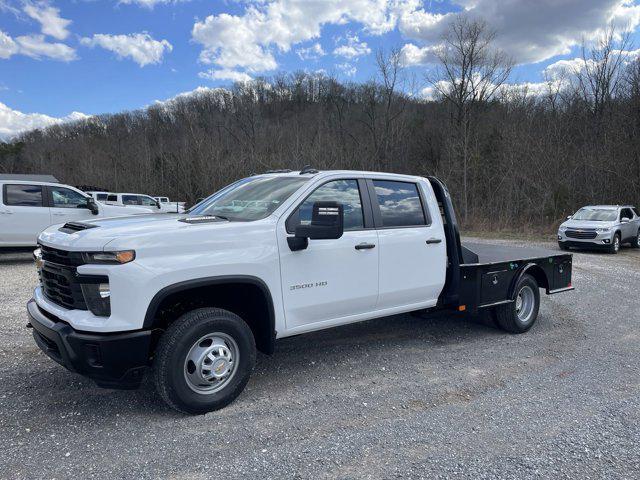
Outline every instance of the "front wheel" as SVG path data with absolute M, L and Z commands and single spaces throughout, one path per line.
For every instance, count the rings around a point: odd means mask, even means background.
M 609 253 L 613 254 L 617 254 L 620 249 L 621 239 L 620 234 L 616 233 L 609 248 Z
M 154 379 L 157 391 L 165 402 L 175 410 L 189 414 L 202 414 L 222 408 L 232 402 L 242 391 L 246 385 L 252 372 L 256 357 L 255 341 L 251 329 L 240 317 L 229 311 L 212 308 L 203 308 L 194 310 L 183 315 L 171 324 L 160 340 L 153 363 Z
M 494 312 L 494 317 L 497 324 L 501 329 L 511 333 L 523 333 L 527 331 L 532 327 L 536 320 L 538 315 L 540 300 L 539 286 L 535 278 L 528 274 L 524 274 L 521 278 L 516 286 L 516 298 L 513 302 L 495 307 Z

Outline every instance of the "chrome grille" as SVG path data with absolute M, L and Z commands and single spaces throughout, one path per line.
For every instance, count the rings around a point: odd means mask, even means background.
M 594 230 L 571 230 L 567 229 L 565 234 L 568 238 L 583 239 L 595 239 L 598 233 Z

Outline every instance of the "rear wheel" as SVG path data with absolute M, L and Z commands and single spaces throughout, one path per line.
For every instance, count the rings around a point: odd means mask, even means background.
M 172 323 L 160 340 L 155 356 L 153 368 L 156 388 L 163 400 L 174 409 L 187 414 L 201 414 L 222 408 L 232 402 L 242 391 L 246 385 L 252 372 L 256 357 L 256 350 L 254 338 L 250 328 L 240 317 L 229 311 L 212 308 L 203 308 L 188 312 Z
M 620 233 L 616 233 L 609 248 L 609 253 L 613 254 L 617 254 L 620 249 L 621 240 Z
M 631 242 L 631 246 L 634 248 L 640 248 L 640 230 L 639 230 L 634 240 Z
M 495 321 L 500 328 L 511 333 L 523 333 L 529 330 L 536 321 L 538 314 L 540 302 L 540 296 L 538 282 L 530 275 L 524 274 L 516 286 L 516 296 L 513 302 L 495 307 L 494 312 Z

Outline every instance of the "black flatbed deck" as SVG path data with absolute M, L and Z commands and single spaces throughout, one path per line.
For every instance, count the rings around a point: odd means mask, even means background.
M 462 245 L 479 257 L 477 262 L 465 262 L 465 264 L 479 263 L 480 264 L 491 264 L 507 262 L 518 262 L 529 261 L 536 259 L 567 255 L 565 253 L 537 247 L 522 247 L 499 244 L 492 244 L 469 242 L 462 242 Z

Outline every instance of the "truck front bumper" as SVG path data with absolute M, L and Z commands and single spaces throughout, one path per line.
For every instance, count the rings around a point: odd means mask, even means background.
M 80 332 L 51 314 L 39 308 L 33 298 L 26 304 L 34 339 L 39 348 L 49 357 L 69 370 L 91 378 L 101 387 L 112 388 L 135 388 L 139 386 L 147 366 L 151 364 L 149 360 L 156 335 L 150 330 L 121 333 L 92 333 Z

